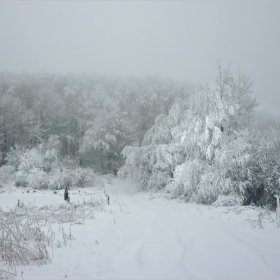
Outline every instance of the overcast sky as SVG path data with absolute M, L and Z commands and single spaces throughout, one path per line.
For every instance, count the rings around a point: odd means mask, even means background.
M 136 76 L 151 75 L 167 76 L 178 80 L 194 82 L 213 82 L 217 73 L 217 59 L 226 67 L 230 62 L 234 71 L 240 69 L 249 74 L 254 82 L 253 89 L 261 105 L 261 109 L 276 115 L 280 116 L 280 2 L 265 1 L 261 2 L 248 1 L 226 2 L 155 1 L 151 2 L 135 1 L 110 2 L 52 1 L 44 2 L 38 1 L 26 2 L 16 1 L 6 2 L 0 1 L 0 70 L 32 71 L 69 72 L 79 73 L 83 71 L 105 74 L 131 75 Z

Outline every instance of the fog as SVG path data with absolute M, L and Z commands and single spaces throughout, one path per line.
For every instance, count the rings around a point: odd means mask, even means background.
M 76 2 L 72 1 L 26 2 L 0 2 L 0 70 L 39 72 L 40 71 L 57 72 L 82 72 L 131 76 L 156 75 L 189 82 L 213 82 L 217 73 L 217 60 L 221 61 L 224 67 L 230 65 L 235 72 L 239 69 L 250 75 L 254 83 L 253 90 L 260 104 L 258 110 L 275 115 L 280 116 L 280 53 L 280 2 L 212 2 L 180 2 L 144 2 L 140 1 L 130 2 Z

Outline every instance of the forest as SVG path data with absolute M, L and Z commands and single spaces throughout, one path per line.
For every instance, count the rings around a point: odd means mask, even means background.
M 141 190 L 168 193 L 171 197 L 186 201 L 211 204 L 221 195 L 233 197 L 248 205 L 253 197 L 257 205 L 268 205 L 272 208 L 276 207 L 275 194 L 279 194 L 280 152 L 280 127 L 278 123 L 261 121 L 254 112 L 258 104 L 252 92 L 252 83 L 250 77 L 243 73 L 225 69 L 218 65 L 215 87 L 211 87 L 207 84 L 194 85 L 156 77 L 129 77 L 92 75 L 88 74 L 15 73 L 7 71 L 0 72 L 0 170 L 1 182 L 13 180 L 16 186 L 33 188 L 58 189 L 74 186 L 80 187 L 93 184 L 99 174 L 111 174 L 115 176 L 128 177 L 138 182 Z

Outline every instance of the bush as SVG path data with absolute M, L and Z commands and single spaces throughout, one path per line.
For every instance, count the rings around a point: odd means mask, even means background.
M 28 186 L 28 182 L 22 177 L 21 176 L 17 176 L 15 182 L 15 186 L 18 187 L 26 187 Z
M 237 206 L 241 206 L 242 204 L 242 199 L 239 197 L 235 195 L 226 195 L 228 196 L 223 195 L 219 195 L 217 200 L 212 204 L 212 206 L 217 207 L 224 207 Z
M 69 169 L 64 167 L 59 170 L 54 171 L 49 174 L 49 179 L 48 183 L 50 189 L 62 189 L 66 187 L 70 187 L 74 186 L 79 187 L 87 187 L 94 186 L 98 183 L 100 184 L 95 173 L 90 169 L 88 168 L 86 169 L 78 167 L 71 169 Z
M 32 226 L 32 222 L 30 218 L 31 217 L 27 217 L 27 221 L 23 221 L 23 219 L 18 218 L 15 212 L 10 212 L 8 216 L 1 209 L 0 224 L 0 248 L 1 254 L 0 258 L 4 263 L 4 264 L 14 268 L 17 265 L 27 265 L 31 263 L 35 263 L 39 265 L 45 264 L 50 260 L 50 256 L 46 247 L 50 241 L 52 237 L 48 236 L 37 227 Z
M 10 181 L 14 180 L 14 174 L 15 170 L 14 166 L 10 165 L 5 165 L 0 168 L 0 181 L 4 183 L 6 183 Z
M 18 146 L 12 150 L 8 156 L 9 163 L 12 164 L 3 169 L 3 174 L 12 174 L 15 178 L 15 186 L 29 187 L 35 189 L 44 189 L 48 188 L 53 189 L 62 189 L 73 186 L 81 187 L 94 186 L 98 181 L 94 172 L 88 168 L 86 169 L 79 167 L 76 161 L 69 158 L 63 158 L 60 156 L 59 149 L 60 146 L 59 141 L 56 137 L 52 137 L 46 142 L 38 145 L 30 150 L 22 149 Z M 1 168 L 0 170 L 0 177 L 1 175 Z M 6 169 L 8 172 L 5 173 Z
M 252 136 L 251 142 L 254 143 L 251 155 L 252 153 L 251 159 L 243 169 L 247 175 L 247 184 L 244 195 L 247 199 L 243 202 L 248 205 L 253 197 L 257 206 L 272 205 L 270 206 L 276 210 L 276 201 L 274 195 L 280 193 L 280 183 L 279 179 L 280 169 L 280 155 L 279 151 L 280 147 L 280 132 L 273 129 L 269 128 Z

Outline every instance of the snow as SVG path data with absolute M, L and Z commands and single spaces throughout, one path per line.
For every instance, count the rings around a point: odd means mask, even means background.
M 280 251 L 277 245 L 280 241 L 280 228 L 269 219 L 265 220 L 263 230 L 258 225 L 258 208 L 237 206 L 231 207 L 217 207 L 186 203 L 181 203 L 177 200 L 167 200 L 163 194 L 156 194 L 137 192 L 136 184 L 115 178 L 112 185 L 106 184 L 105 188 L 96 189 L 90 188 L 69 191 L 71 202 L 89 198 L 91 194 L 102 195 L 105 202 L 107 193 L 110 197 L 110 205 L 106 205 L 103 211 L 95 212 L 95 220 L 86 220 L 85 224 L 66 223 L 61 225 L 68 234 L 69 230 L 76 240 L 68 241 L 67 245 L 54 250 L 52 262 L 41 267 L 34 265 L 17 267 L 17 279 L 21 279 L 21 271 L 23 279 L 60 279 L 64 278 L 77 279 L 280 279 Z M 16 206 L 18 200 L 37 205 L 52 204 L 63 204 L 63 190 L 56 194 L 48 190 L 27 193 L 22 190 L 0 193 L 0 202 L 3 209 Z M 7 270 L 1 262 L 0 267 Z

